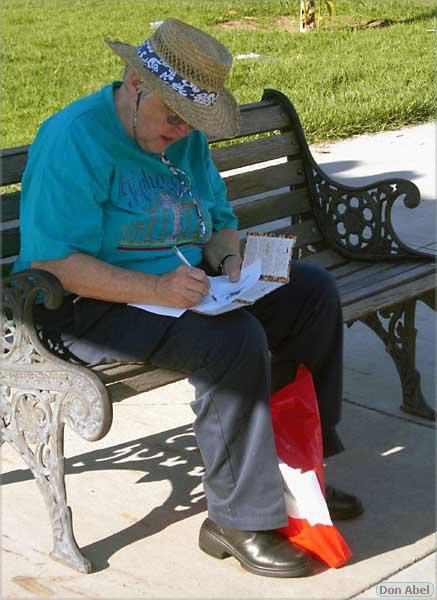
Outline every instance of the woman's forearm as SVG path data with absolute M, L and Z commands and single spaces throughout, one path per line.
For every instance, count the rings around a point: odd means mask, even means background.
M 86 254 L 76 253 L 64 259 L 49 261 L 33 261 L 30 265 L 34 268 L 38 268 L 48 271 L 56 276 L 61 282 L 65 289 L 80 296 L 113 302 L 128 303 L 157 303 L 157 288 L 158 276 L 146 274 L 114 266 Z

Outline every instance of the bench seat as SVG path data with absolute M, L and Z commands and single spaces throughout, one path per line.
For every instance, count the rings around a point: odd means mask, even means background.
M 367 263 L 360 261 L 350 261 L 331 251 L 326 251 L 314 256 L 307 257 L 305 261 L 325 267 L 333 274 L 336 280 L 342 302 L 344 322 L 350 325 L 356 320 L 374 312 L 392 306 L 394 301 L 398 302 L 407 298 L 418 297 L 430 292 L 430 303 L 432 301 L 435 284 L 435 267 L 433 263 L 413 260 L 397 264 L 390 262 Z M 117 402 L 135 394 L 151 390 L 185 378 L 185 374 L 165 369 L 158 368 L 142 363 L 116 363 L 109 365 L 100 365 L 92 369 L 108 388 L 112 401 Z

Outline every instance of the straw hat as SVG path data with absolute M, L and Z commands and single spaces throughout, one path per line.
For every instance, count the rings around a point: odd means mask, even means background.
M 128 64 L 132 66 L 144 82 L 145 86 L 159 95 L 168 106 L 194 128 L 201 130 L 211 137 L 233 137 L 239 129 L 239 109 L 235 99 L 231 93 L 224 85 L 232 65 L 232 55 L 223 45 L 210 35 L 181 21 L 172 18 L 166 20 L 141 46 L 137 47 L 118 41 L 105 40 L 112 50 Z

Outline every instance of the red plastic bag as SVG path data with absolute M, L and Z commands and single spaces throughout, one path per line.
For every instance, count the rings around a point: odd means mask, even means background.
M 289 517 L 287 527 L 280 530 L 293 543 L 305 549 L 330 566 L 336 568 L 344 564 L 353 555 L 344 539 L 332 522 L 326 505 L 323 468 L 323 451 L 320 422 L 315 391 L 311 374 L 302 364 L 298 370 L 295 381 L 276 392 L 271 399 L 271 410 L 274 434 L 280 469 L 283 477 L 286 504 Z

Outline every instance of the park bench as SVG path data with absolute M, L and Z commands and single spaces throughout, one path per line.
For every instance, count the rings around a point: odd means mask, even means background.
M 288 98 L 275 90 L 266 90 L 261 101 L 241 106 L 241 130 L 231 143 L 217 144 L 211 139 L 215 163 L 225 178 L 230 199 L 238 216 L 241 233 L 251 228 L 295 234 L 297 238 L 295 257 L 327 268 L 336 278 L 342 301 L 345 324 L 362 321 L 381 338 L 396 365 L 402 384 L 402 410 L 429 419 L 435 419 L 435 413 L 423 398 L 415 362 L 416 329 L 414 324 L 416 303 L 419 299 L 435 310 L 435 276 L 433 255 L 406 246 L 397 236 L 391 220 L 393 203 L 401 200 L 411 209 L 420 203 L 419 191 L 412 182 L 401 179 L 384 180 L 361 188 L 343 185 L 327 176 L 314 161 L 295 110 Z M 183 379 L 183 374 L 142 364 L 117 364 L 86 368 L 70 364 L 53 355 L 41 345 L 33 326 L 32 306 L 38 294 L 43 294 L 47 307 L 56 309 L 62 302 L 64 292 L 58 280 L 47 272 L 32 270 L 9 276 L 12 259 L 19 251 L 19 191 L 10 188 L 19 183 L 27 160 L 27 147 L 3 149 L 2 186 L 7 186 L 2 197 L 3 248 L 2 343 L 0 354 L 0 401 L 2 441 L 10 442 L 21 455 L 33 473 L 47 505 L 53 530 L 54 548 L 51 556 L 82 572 L 92 572 L 92 564 L 79 550 L 72 530 L 71 509 L 67 506 L 64 473 L 63 435 L 65 423 L 86 440 L 99 440 L 109 431 L 112 421 L 112 402 Z

